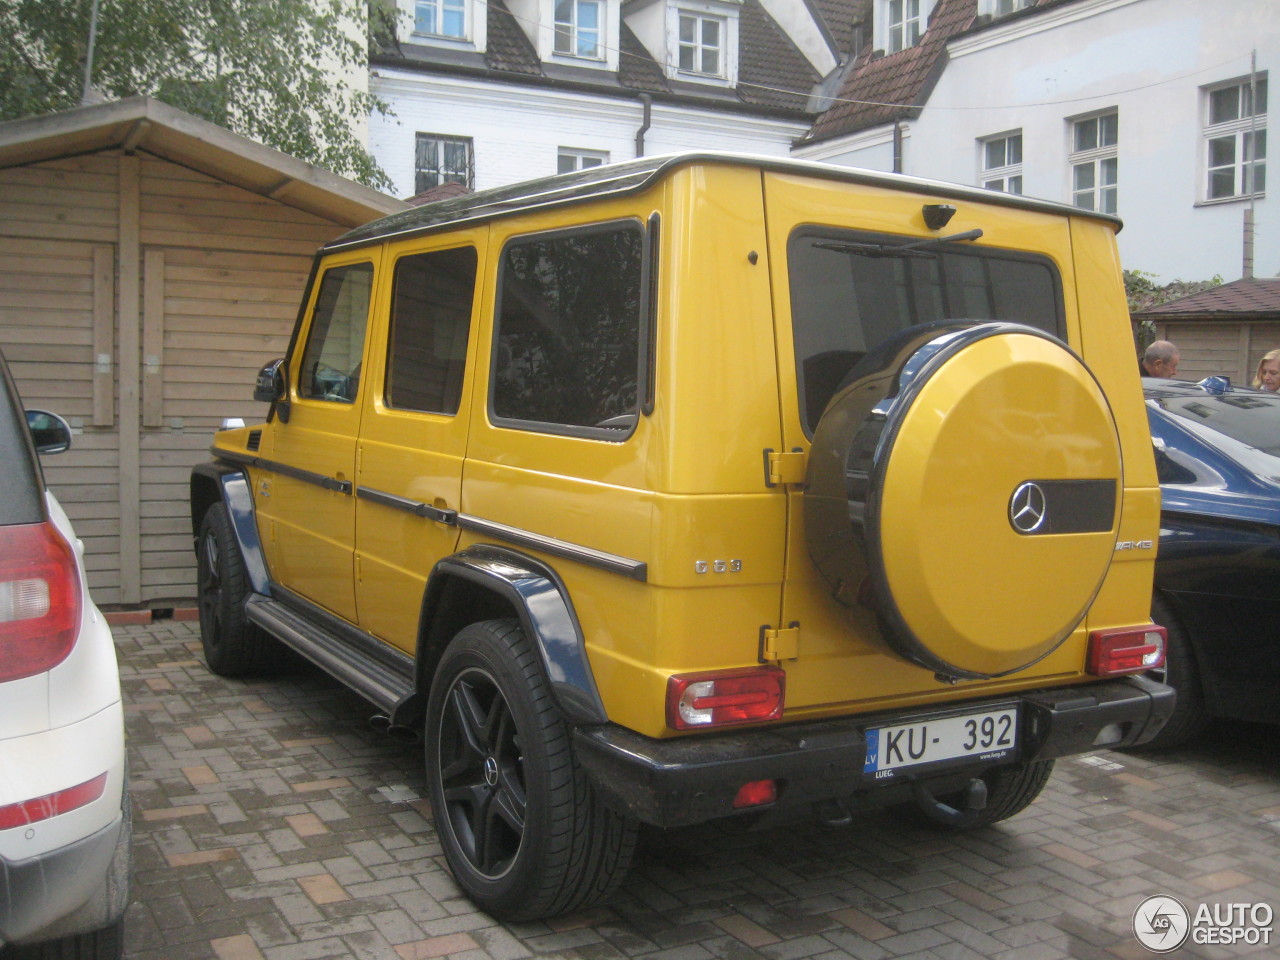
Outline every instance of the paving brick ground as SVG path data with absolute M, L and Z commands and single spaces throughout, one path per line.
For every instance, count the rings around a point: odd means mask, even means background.
M 513 960 L 524 957 L 764 960 L 911 958 L 915 960 L 1134 960 L 1151 956 L 1130 932 L 1132 911 L 1148 895 L 1168 893 L 1189 906 L 1265 902 L 1280 912 L 1280 754 L 1267 727 L 1222 726 L 1209 741 L 1171 756 L 1103 755 L 1060 762 L 1045 794 L 1024 814 L 997 827 L 965 835 L 940 835 L 885 814 L 863 817 L 846 829 L 807 824 L 764 832 L 747 832 L 731 824 L 644 834 L 631 877 L 610 904 L 548 923 L 502 924 L 478 911 L 458 890 L 447 871 L 425 799 L 420 751 L 371 730 L 363 702 L 305 664 L 269 680 L 231 681 L 214 676 L 203 666 L 195 623 L 161 621 L 116 627 L 128 719 L 136 841 L 135 884 L 125 953 L 136 960 L 427 960 Z M 1280 947 L 1186 945 L 1177 957 L 1280 956 Z

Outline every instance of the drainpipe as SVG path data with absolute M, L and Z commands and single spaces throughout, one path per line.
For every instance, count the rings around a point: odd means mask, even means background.
M 90 103 L 92 78 L 94 63 L 97 27 L 98 23 L 99 0 L 93 0 L 91 7 L 89 30 L 81 103 L 81 105 L 86 105 Z
M 635 158 L 643 157 L 645 148 L 645 134 L 651 127 L 651 117 L 652 97 L 647 93 L 639 93 L 639 99 L 643 107 L 643 117 L 641 126 L 637 130 L 635 136 Z
M 903 172 L 903 140 L 902 129 L 900 121 L 895 121 L 893 131 L 893 168 L 892 172 L 899 174 Z

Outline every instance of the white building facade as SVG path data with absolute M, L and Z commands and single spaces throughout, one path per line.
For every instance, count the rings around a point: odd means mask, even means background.
M 819 12 L 823 4 L 802 0 L 399 0 L 399 42 L 372 56 L 370 91 L 391 105 L 391 115 L 371 120 L 369 149 L 394 181 L 396 195 L 409 198 L 449 182 L 482 189 L 608 162 L 681 150 L 718 149 L 786 156 L 814 119 L 813 89 L 846 55 Z
M 1123 266 L 1156 274 L 1159 282 L 1242 276 L 1252 218 L 1252 273 L 1258 276 L 1280 275 L 1280 182 L 1267 183 L 1268 78 L 1280 65 L 1280 2 L 1265 0 L 875 0 L 875 46 L 886 53 L 861 57 L 841 91 L 841 100 L 876 101 L 897 58 L 903 71 L 922 71 L 918 60 L 935 29 L 946 31 L 912 101 L 917 107 L 886 122 L 862 106 L 843 126 L 819 123 L 795 156 L 890 171 L 897 164 L 905 174 L 980 185 L 1116 213 L 1126 222 L 1119 239 Z M 900 22 L 914 10 L 919 16 L 915 45 L 909 42 L 916 24 Z

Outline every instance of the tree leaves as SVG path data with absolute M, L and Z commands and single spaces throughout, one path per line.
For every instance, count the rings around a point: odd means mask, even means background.
M 393 184 L 361 143 L 357 133 L 373 112 L 388 113 L 388 106 L 367 92 L 367 30 L 372 6 L 374 26 L 384 30 L 387 15 L 379 0 L 100 0 L 91 86 L 107 99 L 147 95 L 280 150 L 377 188 L 388 189 Z M 0 0 L 0 120 L 71 109 L 81 102 L 92 0 Z

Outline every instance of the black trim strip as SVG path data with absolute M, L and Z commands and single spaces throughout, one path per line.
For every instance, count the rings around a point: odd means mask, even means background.
M 456 518 L 457 525 L 461 528 L 495 537 L 502 540 L 582 563 L 644 582 L 647 578 L 647 563 L 608 553 L 565 541 L 533 533 L 503 524 L 459 513 Z
M 275 461 L 227 450 L 215 446 L 210 448 L 214 456 L 266 470 L 330 490 L 349 495 L 353 493 L 353 485 L 351 481 L 342 480 L 323 474 L 302 469 Z
M 446 525 L 455 525 L 457 521 L 457 511 L 437 508 L 431 505 L 365 486 L 356 489 L 356 497 L 410 513 Z

